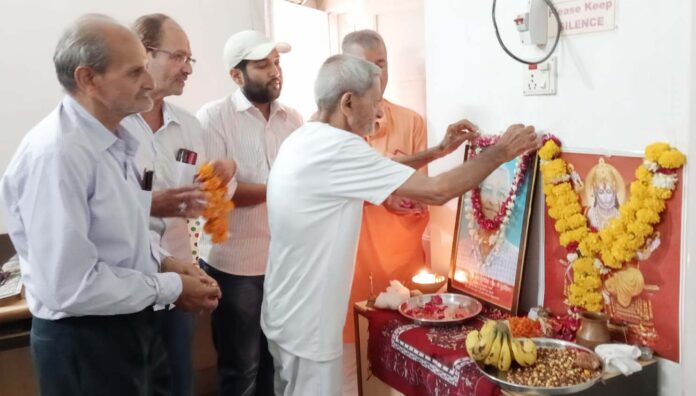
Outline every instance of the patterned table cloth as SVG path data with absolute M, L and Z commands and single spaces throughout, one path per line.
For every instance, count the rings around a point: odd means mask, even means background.
M 481 374 L 466 352 L 465 339 L 469 331 L 480 328 L 486 319 L 502 319 L 506 315 L 498 310 L 486 309 L 478 316 L 460 325 L 441 327 L 418 326 L 395 311 L 376 309 L 369 309 L 363 313 L 369 323 L 368 358 L 371 373 L 384 382 L 407 396 L 495 396 L 501 394 L 500 389 Z

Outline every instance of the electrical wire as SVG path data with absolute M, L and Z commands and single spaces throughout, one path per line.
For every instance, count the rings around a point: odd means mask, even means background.
M 548 54 L 539 60 L 533 61 L 522 59 L 511 52 L 504 43 L 500 35 L 496 19 L 496 8 L 497 0 L 493 0 L 492 11 L 492 19 L 497 39 L 500 45 L 507 55 L 519 62 L 524 64 L 531 65 L 542 63 L 548 59 L 554 52 L 556 48 L 560 38 L 562 30 L 562 26 L 559 15 L 555 7 L 550 0 L 543 0 L 545 2 L 552 12 L 557 23 L 557 33 L 552 47 Z

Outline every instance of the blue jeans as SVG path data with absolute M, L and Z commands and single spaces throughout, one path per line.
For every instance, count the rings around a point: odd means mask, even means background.
M 149 396 L 153 394 L 168 394 L 155 388 L 153 377 L 165 377 L 168 373 L 155 373 L 156 362 L 162 358 L 164 353 L 159 338 L 155 332 L 153 309 L 149 308 L 138 313 L 122 315 L 73 317 L 56 320 L 48 320 L 33 318 L 30 339 L 32 356 L 39 383 L 41 396 L 68 396 L 115 395 Z
M 162 339 L 166 355 L 165 363 L 171 375 L 164 378 L 158 378 L 157 383 L 163 387 L 171 390 L 171 396 L 193 396 L 193 360 L 192 351 L 195 328 L 195 314 L 175 308 L 173 309 L 166 309 L 155 312 L 157 332 Z
M 268 349 L 268 344 L 260 326 L 260 317 L 264 276 L 238 276 L 225 273 L 210 266 L 201 259 L 199 264 L 220 286 L 222 295 L 217 308 L 212 314 L 212 326 L 213 340 L 218 356 L 218 372 L 219 394 L 225 396 L 273 396 L 273 360 Z

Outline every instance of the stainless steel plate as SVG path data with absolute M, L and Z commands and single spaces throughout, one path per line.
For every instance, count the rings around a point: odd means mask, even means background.
M 474 298 L 464 295 L 452 293 L 442 293 L 440 294 L 428 294 L 411 297 L 399 307 L 399 312 L 404 316 L 414 321 L 415 323 L 423 325 L 445 325 L 461 323 L 470 318 L 474 317 L 480 313 L 482 309 L 482 304 Z M 406 313 L 406 310 L 418 307 L 422 307 L 431 300 L 432 296 L 438 296 L 442 299 L 442 303 L 452 308 L 459 308 L 463 309 L 465 316 L 460 318 L 428 319 L 415 317 Z
M 570 386 L 562 387 L 537 387 L 521 385 L 506 381 L 506 373 L 500 371 L 493 367 L 477 363 L 478 368 L 485 376 L 505 390 L 523 393 L 531 395 L 560 395 L 571 394 L 579 392 L 589 388 L 597 383 L 604 376 L 601 374 L 593 379 L 585 382 Z M 595 355 L 600 362 L 602 361 L 596 353 L 589 349 L 574 343 L 566 341 L 547 338 L 532 338 L 538 348 L 578 349 Z M 602 373 L 604 372 L 603 362 L 601 368 Z

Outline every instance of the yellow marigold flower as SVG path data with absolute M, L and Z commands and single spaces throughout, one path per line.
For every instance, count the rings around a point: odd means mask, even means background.
M 556 207 L 550 207 L 548 211 L 548 216 L 555 220 L 561 218 L 562 214 L 562 208 Z
M 622 205 L 622 207 L 626 207 L 630 209 L 635 212 L 643 208 L 642 200 L 634 199 L 632 198 L 627 202 Z
M 617 217 L 610 222 L 602 231 L 605 231 L 605 234 L 608 234 L 616 238 L 621 235 L 623 235 L 626 231 L 626 223 L 623 218 Z
M 586 300 L 590 303 L 601 304 L 602 302 L 602 297 L 600 293 L 596 292 L 592 293 L 589 293 L 586 298 Z
M 569 228 L 573 229 L 586 226 L 587 224 L 587 218 L 583 215 L 579 213 L 573 215 L 566 218 L 567 223 Z
M 589 292 L 587 289 L 575 284 L 571 284 L 569 288 L 569 298 L 571 299 L 575 298 L 578 302 L 573 305 L 577 305 L 581 304 L 585 294 Z
M 679 150 L 675 149 L 671 149 L 671 150 L 664 152 L 659 156 L 658 163 L 661 167 L 669 169 L 677 169 L 682 167 L 686 163 L 686 158 Z
M 665 200 L 669 199 L 672 195 L 672 191 L 671 190 L 657 187 L 651 187 L 650 191 L 652 195 L 660 199 Z
M 571 183 L 567 182 L 563 182 L 553 186 L 552 189 L 554 195 L 559 196 L 569 193 L 574 193 Z
M 540 159 L 548 161 L 553 159 L 560 154 L 560 147 L 552 140 L 548 140 L 538 152 Z
M 645 152 L 645 157 L 649 160 L 654 162 L 658 162 L 661 155 L 666 151 L 671 150 L 669 144 L 662 142 L 657 142 L 646 147 Z
M 564 232 L 559 235 L 559 242 L 563 247 L 567 247 L 573 241 L 569 232 Z
M 581 207 L 579 203 L 573 203 L 565 206 L 561 208 L 561 212 L 563 217 L 566 218 L 571 216 L 577 213 L 581 213 L 582 208 Z
M 601 281 L 598 277 L 592 276 L 580 276 L 579 279 L 574 279 L 574 283 L 575 283 L 580 287 L 588 289 L 596 289 L 600 287 L 601 285 Z
M 642 222 L 649 224 L 656 224 L 660 222 L 660 215 L 656 212 L 647 208 L 638 210 L 635 214 L 637 219 Z
M 638 221 L 630 223 L 627 227 L 628 231 L 632 233 L 637 236 L 647 237 L 649 235 L 653 233 L 653 228 L 651 225 Z
M 591 273 L 594 268 L 593 263 L 593 259 L 588 257 L 581 257 L 573 262 L 572 267 L 575 272 L 582 273 Z
M 627 241 L 625 240 L 617 240 L 614 244 L 611 249 L 612 256 L 616 259 L 617 268 L 620 268 L 624 262 L 631 260 L 635 255 L 635 251 L 628 250 Z
M 632 206 L 626 205 L 622 205 L 619 209 L 622 218 L 625 219 L 629 219 L 629 220 L 634 218 L 636 214 L 636 209 Z
M 575 204 L 578 202 L 566 197 L 562 196 L 560 197 L 556 197 L 556 199 L 554 203 L 554 207 L 556 207 L 562 210 L 565 216 L 566 211 L 565 213 L 564 209 L 568 207 L 570 205 Z
M 544 183 L 554 183 L 558 181 L 558 179 L 564 176 L 567 176 L 567 163 L 562 159 L 558 158 L 542 165 L 541 167 Z
M 557 198 L 554 196 L 550 195 L 546 195 L 545 200 L 546 204 L 548 207 L 552 207 L 557 206 Z
M 594 302 L 587 301 L 583 306 L 583 307 L 589 311 L 594 312 L 598 312 L 602 311 L 603 307 L 601 300 L 601 294 L 597 293 L 593 293 L 589 296 L 595 297 L 600 301 Z
M 637 180 L 632 182 L 630 187 L 631 195 L 631 200 L 640 199 L 644 199 L 648 194 L 648 189 L 647 185 L 646 185 L 640 181 Z
M 589 232 L 589 228 L 585 227 L 581 227 L 576 229 L 569 231 L 568 230 L 569 238 L 571 238 L 571 242 L 577 242 L 579 243 Z
M 642 165 L 641 165 L 635 170 L 635 175 L 637 179 L 644 183 L 648 183 L 652 180 L 652 175 L 649 170 Z
M 565 247 L 569 244 L 573 242 L 578 242 L 585 236 L 588 231 L 588 228 L 580 228 L 564 232 L 560 234 L 559 239 L 561 245 Z
M 543 190 L 546 197 L 552 196 L 553 194 L 554 189 L 555 185 L 551 184 L 546 184 L 543 186 Z
M 618 262 L 617 258 L 613 256 L 612 252 L 611 252 L 610 248 L 606 248 L 608 249 L 603 249 L 601 253 L 601 259 L 605 266 L 616 269 L 621 268 L 622 264 L 622 263 Z
M 596 233 L 589 233 L 579 244 L 578 248 L 583 256 L 591 257 L 592 256 L 599 251 L 601 247 L 600 242 L 600 236 Z
M 634 238 L 630 238 L 627 242 L 627 247 L 632 250 L 636 250 L 643 246 L 645 242 L 645 237 L 639 236 L 635 236 Z
M 643 205 L 642 206 L 647 209 L 649 209 L 657 213 L 662 213 L 665 209 L 665 203 L 664 201 L 657 198 L 654 198 L 650 197 L 652 198 L 647 198 L 643 201 Z
M 555 226 L 555 230 L 560 233 L 565 232 L 567 229 L 568 231 L 568 224 L 566 220 L 564 219 L 560 219 L 556 221 Z
M 573 284 L 571 284 L 569 288 L 568 299 L 569 305 L 584 306 L 584 298 L 585 290 Z

